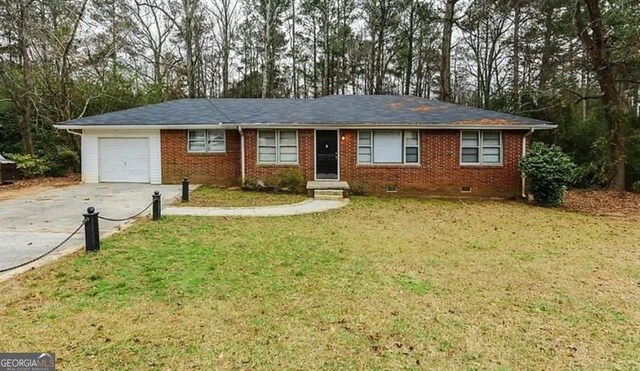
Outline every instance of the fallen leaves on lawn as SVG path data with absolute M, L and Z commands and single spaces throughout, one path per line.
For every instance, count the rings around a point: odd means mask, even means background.
M 565 202 L 565 208 L 572 211 L 598 215 L 624 217 L 640 218 L 640 193 L 625 192 L 602 190 L 578 190 L 568 192 Z

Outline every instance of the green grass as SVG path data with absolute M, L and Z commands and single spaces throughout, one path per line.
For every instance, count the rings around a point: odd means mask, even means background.
M 297 203 L 305 200 L 306 196 L 298 194 L 257 192 L 253 191 L 232 190 L 216 187 L 202 186 L 195 190 L 190 196 L 190 202 L 176 205 L 181 206 L 216 207 L 243 207 L 264 206 L 279 205 Z
M 603 369 L 640 369 L 640 223 L 578 214 L 515 203 L 366 198 L 354 198 L 348 207 L 323 214 L 275 218 L 233 218 L 167 217 L 159 222 L 144 221 L 103 242 L 99 254 L 71 257 L 3 284 L 0 290 L 0 349 L 18 351 L 54 351 L 65 369 L 181 369 L 185 368 L 254 369 L 401 369 L 547 369 L 570 368 Z

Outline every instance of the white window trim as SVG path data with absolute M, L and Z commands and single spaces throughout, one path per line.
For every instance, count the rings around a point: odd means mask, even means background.
M 187 152 L 196 154 L 211 153 L 226 153 L 227 148 L 226 145 L 227 144 L 226 139 L 226 129 L 188 129 L 187 132 Z M 202 151 L 195 151 L 190 149 L 190 132 L 195 131 L 200 131 L 205 130 L 205 149 Z M 224 149 L 222 150 L 217 150 L 213 151 L 208 149 L 209 137 L 209 131 L 222 131 L 223 135 Z
M 299 134 L 297 129 L 271 129 L 269 130 L 265 129 L 263 130 L 257 130 L 256 139 L 256 160 L 258 164 L 273 165 L 288 165 L 295 166 L 299 165 Z M 296 135 L 296 162 L 284 162 L 280 161 L 280 131 L 294 131 Z M 260 132 L 268 132 L 272 130 L 275 134 L 275 146 L 276 162 L 270 162 L 260 161 L 260 154 L 259 150 L 261 146 L 259 142 Z
M 421 166 L 421 131 L 418 129 L 406 129 L 402 130 L 402 162 L 375 162 L 374 139 L 375 131 L 386 130 L 388 129 L 358 129 L 357 134 L 356 153 L 357 165 L 370 166 Z M 416 162 L 406 162 L 406 149 L 417 147 L 415 146 L 407 146 L 405 134 L 408 131 L 412 131 L 417 132 L 417 138 L 418 142 L 417 146 L 418 150 L 417 156 L 419 160 Z M 360 147 L 369 147 L 371 150 L 371 162 L 361 162 L 359 156 L 359 151 Z M 360 146 L 360 133 L 363 131 L 368 131 L 372 134 L 370 136 L 371 144 L 367 146 Z
M 492 130 L 460 130 L 459 139 L 459 162 L 460 166 L 474 166 L 495 167 L 499 167 L 503 166 L 504 149 L 503 136 L 503 132 L 500 130 Z M 500 158 L 499 162 L 495 163 L 485 163 L 482 161 L 483 153 L 483 133 L 487 131 L 495 132 L 499 132 L 500 149 Z M 478 133 L 478 162 L 462 162 L 462 148 L 473 148 L 471 147 L 463 147 L 462 143 L 463 137 L 463 132 L 473 132 Z

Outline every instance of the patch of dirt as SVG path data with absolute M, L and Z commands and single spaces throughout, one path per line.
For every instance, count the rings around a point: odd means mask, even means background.
M 512 125 L 519 123 L 515 121 L 511 121 L 504 119 L 492 119 L 484 118 L 486 119 L 472 120 L 468 120 L 453 122 L 452 125 L 462 125 L 460 126 L 469 125 L 477 125 L 481 126 L 485 125 L 489 126 L 490 125 L 507 125 L 505 126 Z
M 435 110 L 440 109 L 437 107 L 428 106 L 424 105 L 422 105 L 411 109 L 412 112 L 421 113 L 429 112 Z
M 64 177 L 47 177 L 19 180 L 15 181 L 14 183 L 8 184 L 0 185 L 0 201 L 17 198 L 45 191 L 50 189 L 72 185 L 80 183 L 81 179 L 80 174 L 72 174 Z
M 386 108 L 391 109 L 398 109 L 402 107 L 403 105 L 403 103 L 401 102 L 394 102 L 396 103 L 391 103 L 386 105 Z
M 640 219 L 640 193 L 624 192 L 601 190 L 576 190 L 568 192 L 565 201 L 565 208 L 571 211 L 605 216 L 622 217 L 629 217 L 635 219 Z

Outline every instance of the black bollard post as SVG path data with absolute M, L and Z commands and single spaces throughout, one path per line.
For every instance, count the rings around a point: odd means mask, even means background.
M 100 250 L 100 244 L 99 231 L 98 218 L 99 212 L 95 212 L 95 207 L 90 207 L 87 209 L 87 213 L 83 214 L 85 218 L 85 248 L 86 252 L 96 252 Z
M 160 219 L 161 217 L 161 195 L 160 193 L 157 189 L 152 196 L 153 203 L 152 210 L 152 220 L 156 221 Z
M 189 202 L 189 179 L 186 177 L 185 177 L 182 182 L 182 202 Z

